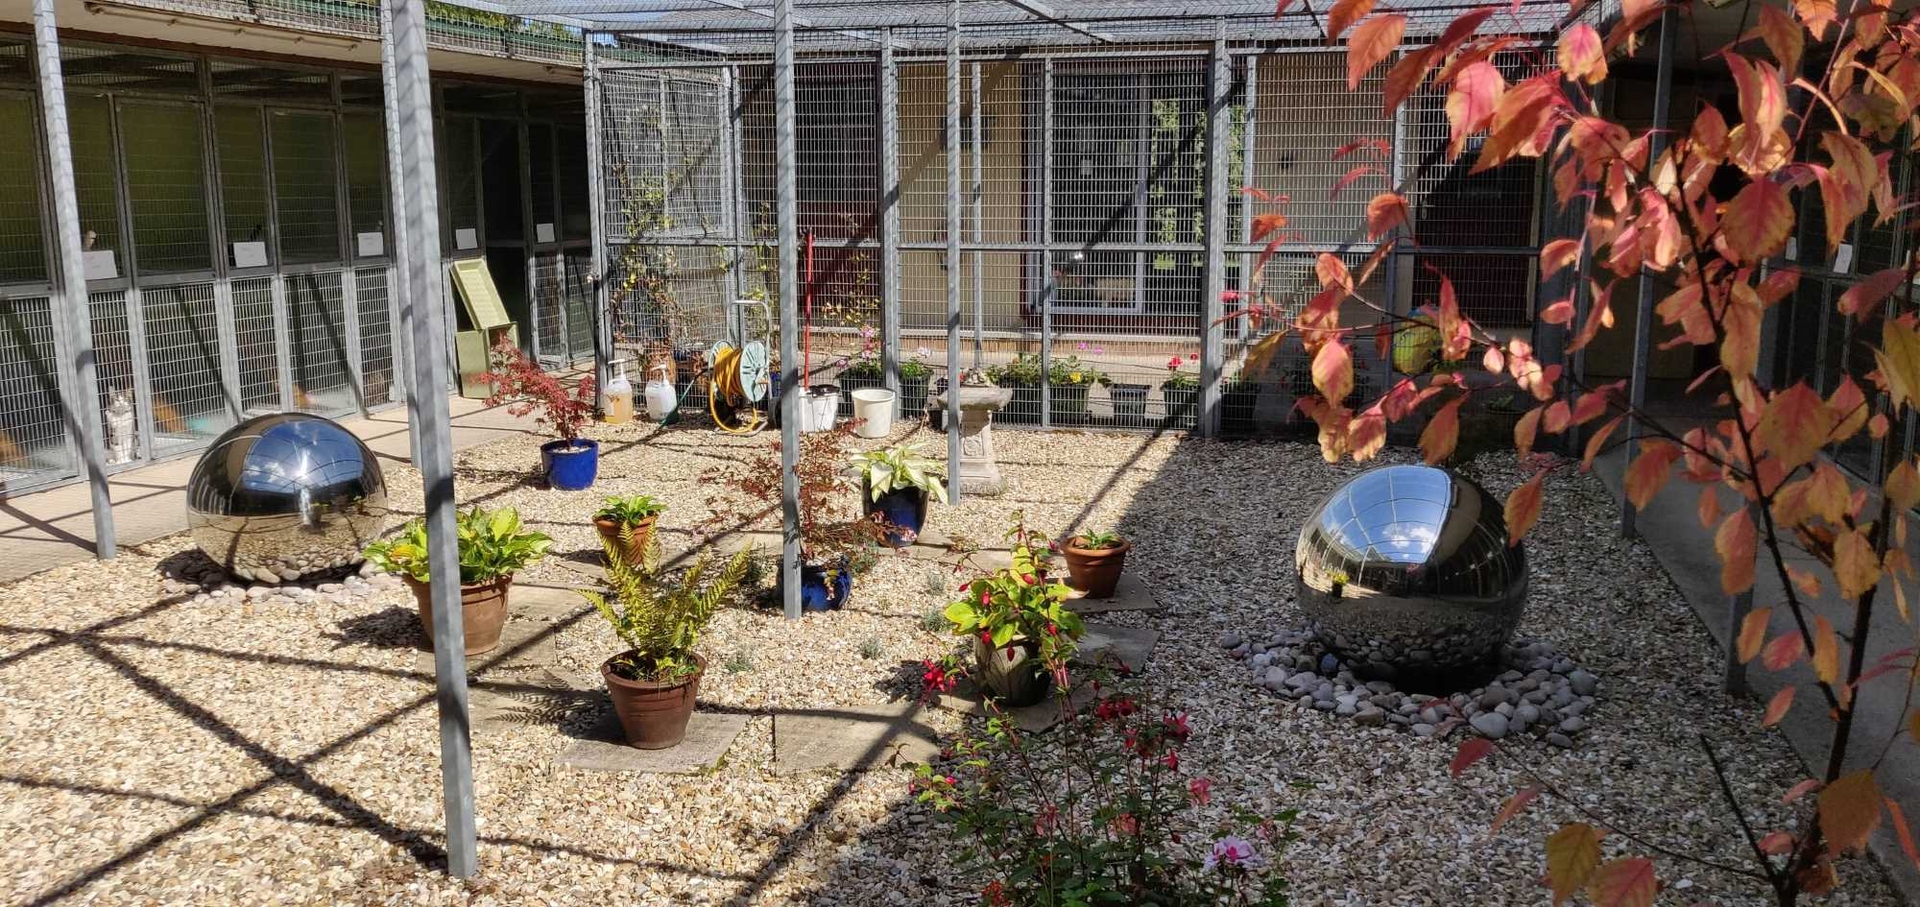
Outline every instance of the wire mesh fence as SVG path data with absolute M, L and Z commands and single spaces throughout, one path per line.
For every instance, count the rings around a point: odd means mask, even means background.
M 352 383 L 352 369 L 341 272 L 316 272 L 285 277 L 286 317 L 294 409 L 333 416 L 357 409 Z
M 359 268 L 353 272 L 360 362 L 360 379 L 363 406 L 370 407 L 395 402 L 395 364 L 392 337 L 392 301 L 389 296 L 390 274 L 385 267 Z
M 50 298 L 43 296 L 0 299 L 0 488 L 11 491 L 71 474 L 73 461 L 65 429 L 65 409 L 58 388 L 54 366 L 55 346 Z
M 151 435 L 151 456 L 160 457 L 204 444 L 235 423 L 226 393 L 214 287 L 210 282 L 166 287 L 149 287 L 140 292 Z

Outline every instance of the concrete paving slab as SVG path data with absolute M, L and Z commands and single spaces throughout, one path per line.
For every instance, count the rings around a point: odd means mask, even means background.
M 1104 599 L 1091 599 L 1079 590 L 1075 590 L 1068 596 L 1067 609 L 1082 615 L 1124 611 L 1158 611 L 1160 606 L 1144 581 L 1131 572 L 1123 572 L 1112 596 Z
M 1093 701 L 1097 695 L 1091 684 L 1084 684 L 1072 690 L 1064 711 L 1059 699 L 1054 696 L 1033 705 L 1000 710 L 1021 730 L 1031 733 L 1043 732 L 1061 723 L 1070 714 L 1078 711 Z M 989 715 L 983 693 L 969 681 L 963 679 L 951 692 L 941 695 L 934 703 L 941 708 L 977 715 Z
M 913 700 L 876 707 L 829 707 L 816 710 L 783 712 L 774 714 L 774 770 L 781 775 L 823 769 L 856 770 L 878 765 L 900 765 L 931 760 L 940 750 L 935 730 L 921 717 L 930 706 Z
M 600 718 L 587 732 L 587 737 L 576 741 L 554 758 L 556 764 L 592 771 L 668 774 L 697 774 L 715 767 L 745 728 L 749 717 L 744 714 L 695 711 L 689 722 L 686 737 L 679 745 L 667 749 L 645 750 L 626 745 L 616 717 L 610 708 L 603 711 Z
M 1160 635 L 1159 631 L 1105 624 L 1087 621 L 1085 634 L 1081 638 L 1070 661 L 1077 664 L 1092 666 L 1122 667 L 1130 672 L 1137 672 L 1143 669 Z

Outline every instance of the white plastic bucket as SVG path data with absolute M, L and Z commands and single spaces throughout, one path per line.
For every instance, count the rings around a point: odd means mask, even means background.
M 836 385 L 813 385 L 800 396 L 798 430 L 803 433 L 817 432 L 830 430 L 835 426 L 840 400 L 840 388 Z
M 860 420 L 855 433 L 864 438 L 882 438 L 890 435 L 897 399 L 896 392 L 883 388 L 860 388 L 851 393 L 853 419 Z

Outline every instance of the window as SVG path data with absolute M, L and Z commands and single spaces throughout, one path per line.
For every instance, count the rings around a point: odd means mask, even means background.
M 201 109 L 187 105 L 122 101 L 120 108 L 122 138 L 136 152 L 127 161 L 127 183 L 138 266 L 143 274 L 210 270 L 212 265 L 207 204 L 204 192 L 205 168 Z
M 1183 63 L 1180 68 L 1157 72 L 1126 71 L 1057 73 L 1054 104 L 1057 131 L 1052 162 L 1051 241 L 1084 247 L 1073 253 L 1054 253 L 1052 268 L 1058 280 L 1054 309 L 1126 313 L 1197 311 L 1202 276 L 1205 155 L 1205 75 L 1198 67 Z M 1147 250 L 1145 245 L 1190 247 Z
M 330 114 L 278 111 L 270 112 L 274 184 L 281 260 L 286 263 L 327 262 L 340 260 L 340 217 L 337 194 L 338 180 L 334 149 L 334 120 Z
M 385 194 L 387 178 L 386 137 L 383 118 L 377 114 L 348 113 L 342 120 L 349 209 L 350 248 L 356 258 L 390 255 L 388 230 L 388 201 Z
M 31 96 L 0 92 L 0 283 L 44 281 L 46 277 L 40 202 L 39 158 L 35 146 L 34 108 Z
M 113 261 L 112 276 L 125 276 L 125 259 L 117 254 L 122 247 L 118 207 L 118 190 L 110 104 L 104 97 L 74 95 L 68 95 L 69 130 L 84 251 L 115 254 L 88 258 L 87 271 L 90 278 L 111 276 L 98 262 Z
M 215 112 L 215 137 L 218 157 L 226 247 L 229 264 L 235 267 L 259 266 L 268 263 L 266 252 L 272 248 L 264 138 L 260 110 L 250 107 L 219 106 Z

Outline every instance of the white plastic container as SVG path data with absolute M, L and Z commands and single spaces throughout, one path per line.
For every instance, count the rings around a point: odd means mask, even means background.
M 652 370 L 656 377 L 649 381 L 645 390 L 646 409 L 648 418 L 656 422 L 664 422 L 672 416 L 677 406 L 677 399 L 672 382 L 666 378 L 666 366 L 657 366 Z
M 836 425 L 841 390 L 837 385 L 824 384 L 810 386 L 800 397 L 798 408 L 799 412 L 798 430 L 803 433 L 817 432 L 831 430 Z
M 891 432 L 897 397 L 896 392 L 885 388 L 861 388 L 851 392 L 853 419 L 860 420 L 855 430 L 857 435 L 864 438 L 885 438 Z
M 607 381 L 604 390 L 605 405 L 604 420 L 609 423 L 616 424 L 632 421 L 634 414 L 634 395 L 632 386 L 624 372 L 624 359 L 612 362 L 617 370 L 616 374 Z

